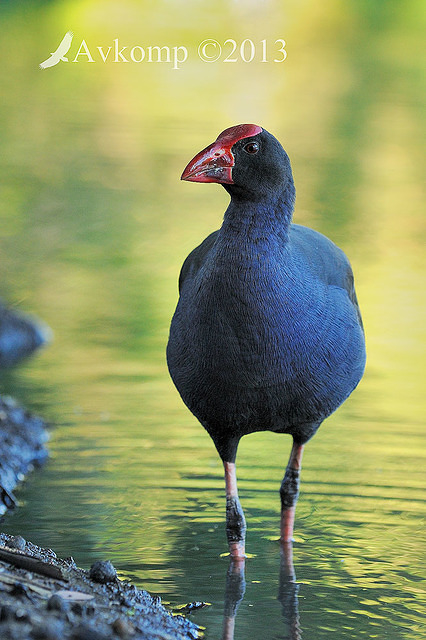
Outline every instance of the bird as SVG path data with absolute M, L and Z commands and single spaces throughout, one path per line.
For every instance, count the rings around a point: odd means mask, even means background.
M 68 58 L 64 55 L 69 51 L 72 41 L 74 35 L 72 31 L 67 31 L 61 42 L 57 48 L 55 52 L 51 53 L 49 58 L 42 62 L 39 66 L 42 70 L 56 65 L 61 61 L 68 62 Z
M 238 494 L 236 470 L 236 455 L 240 437 L 254 432 L 267 431 L 291 435 L 293 440 L 290 456 L 280 488 L 281 505 L 280 540 L 285 545 L 293 540 L 295 510 L 299 492 L 301 464 L 304 447 L 325 419 L 345 401 L 361 380 L 366 360 L 364 331 L 350 263 L 343 251 L 324 235 L 308 227 L 292 223 L 295 198 L 295 189 L 290 159 L 279 141 L 262 126 L 251 124 L 240 124 L 227 129 L 188 163 L 181 176 L 183 181 L 221 184 L 231 197 L 221 227 L 209 235 L 184 261 L 179 278 L 179 299 L 171 321 L 167 350 L 167 362 L 170 375 L 184 403 L 210 435 L 224 466 L 226 498 L 226 530 L 230 556 L 237 560 L 245 557 L 246 522 Z

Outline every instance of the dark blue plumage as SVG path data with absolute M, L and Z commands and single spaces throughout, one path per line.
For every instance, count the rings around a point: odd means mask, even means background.
M 184 402 L 210 434 L 224 463 L 234 463 L 239 439 L 244 435 L 255 431 L 268 430 L 292 435 L 299 458 L 290 468 L 299 471 L 302 447 L 314 434 L 319 426 L 349 395 L 361 379 L 365 363 L 364 335 L 349 262 L 343 252 L 322 234 L 291 222 L 295 194 L 290 162 L 283 148 L 271 134 L 259 128 L 245 130 L 250 134 L 239 138 L 246 124 L 227 131 L 189 164 L 182 177 L 194 181 L 222 182 L 232 197 L 221 228 L 210 236 L 186 258 L 180 276 L 180 298 L 171 324 L 167 355 L 170 374 Z M 296 506 L 299 473 L 292 495 L 290 480 L 285 481 L 283 508 Z M 222 179 L 224 161 L 230 165 L 228 181 Z M 228 521 L 228 539 L 233 525 Z

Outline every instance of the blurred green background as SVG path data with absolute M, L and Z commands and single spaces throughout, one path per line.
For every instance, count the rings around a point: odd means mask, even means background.
M 121 572 L 173 604 L 202 599 L 214 604 L 193 618 L 207 627 L 207 638 L 219 637 L 226 562 L 218 558 L 225 549 L 222 467 L 209 437 L 184 407 L 168 376 L 165 361 L 168 326 L 177 298 L 177 278 L 181 263 L 192 248 L 219 225 L 229 198 L 219 186 L 182 183 L 178 180 L 186 163 L 228 126 L 246 121 L 260 124 L 280 139 L 292 160 L 297 192 L 295 220 L 325 233 L 347 252 L 353 265 L 367 336 L 368 366 L 364 381 L 346 404 L 324 424 L 306 451 L 296 529 L 295 565 L 301 587 L 299 598 L 302 631 L 308 638 L 419 638 L 422 609 L 420 586 L 424 553 L 423 504 L 424 340 L 425 335 L 423 174 L 424 142 L 424 3 L 418 0 L 232 1 L 89 1 L 11 2 L 0 3 L 0 173 L 0 295 L 12 305 L 42 317 L 55 331 L 55 343 L 28 364 L 1 377 L 1 389 L 52 421 L 51 460 L 18 492 L 22 507 L 3 521 L 2 527 L 88 566 L 94 559 L 109 557 Z M 279 572 L 278 535 L 279 489 L 290 446 L 289 438 L 263 433 L 243 439 L 239 453 L 240 494 L 248 521 L 248 551 L 255 555 L 248 565 L 248 587 L 236 625 L 235 639 L 264 638 L 265 625 L 276 639 L 285 627 L 276 598 Z M 133 46 L 186 46 L 189 59 L 177 70 L 167 63 L 102 63 L 96 47 L 112 48 L 115 37 L 128 50 Z M 256 54 L 253 62 L 202 62 L 196 48 L 206 38 L 254 42 Z M 43 71 L 37 66 L 55 50 L 67 30 L 75 32 L 68 60 Z M 72 62 L 83 38 L 97 62 Z M 272 62 L 279 38 L 286 40 L 284 63 Z M 261 62 L 261 41 L 267 40 L 269 63 Z

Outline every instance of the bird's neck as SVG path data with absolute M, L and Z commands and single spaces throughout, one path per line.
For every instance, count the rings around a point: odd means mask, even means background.
M 281 245 L 287 239 L 294 207 L 295 195 L 294 183 L 290 181 L 282 191 L 257 199 L 249 199 L 236 191 L 231 192 L 231 201 L 225 213 L 220 235 L 230 241 L 235 240 L 240 243 L 270 244 L 279 241 Z

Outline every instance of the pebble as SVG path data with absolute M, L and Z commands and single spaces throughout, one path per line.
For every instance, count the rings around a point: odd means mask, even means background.
M 27 609 L 20 607 L 22 608 L 17 608 L 15 611 L 15 618 L 18 623 L 31 623 L 31 617 L 29 612 Z
M 11 537 L 10 539 L 6 541 L 6 545 L 10 548 L 11 548 L 22 551 L 25 549 L 26 545 L 26 541 L 22 536 L 18 535 Z
M 68 610 L 69 606 L 69 604 L 62 598 L 58 595 L 57 594 L 53 594 L 49 599 L 47 603 L 47 609 L 50 611 L 55 611 L 64 612 Z
M 79 616 L 82 616 L 83 614 L 84 609 L 81 603 L 79 602 L 75 602 L 71 604 L 71 609 L 73 613 Z
M 112 624 L 111 626 L 114 632 L 121 638 L 125 639 L 134 634 L 135 630 L 134 626 L 127 620 L 123 618 L 117 618 Z
M 9 593 L 13 596 L 19 598 L 26 598 L 31 601 L 32 601 L 32 597 L 30 596 L 28 588 L 23 584 L 19 582 L 18 582 L 14 584 Z
M 108 560 L 106 561 L 96 561 L 91 567 L 89 573 L 89 577 L 95 582 L 99 583 L 104 584 L 115 581 L 117 578 L 117 574 L 115 569 L 111 562 Z

